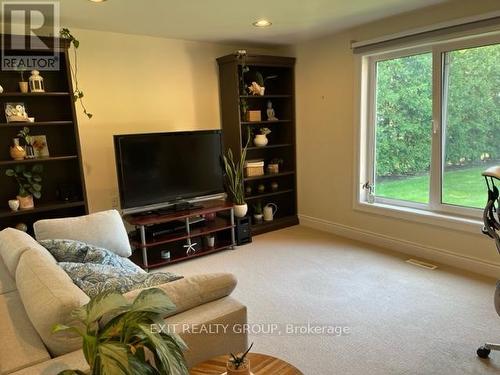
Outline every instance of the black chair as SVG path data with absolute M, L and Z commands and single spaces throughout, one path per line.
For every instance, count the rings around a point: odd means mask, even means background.
M 484 210 L 483 217 L 484 225 L 482 232 L 495 240 L 496 246 L 499 253 L 500 253 L 500 207 L 499 189 L 496 185 L 500 179 L 500 166 L 496 166 L 488 169 L 482 173 L 485 178 L 488 189 L 488 202 Z M 477 355 L 481 358 L 487 358 L 492 350 L 500 351 L 500 344 L 487 343 L 477 349 Z M 499 316 L 500 314 L 500 281 L 498 281 L 494 298 L 495 307 Z

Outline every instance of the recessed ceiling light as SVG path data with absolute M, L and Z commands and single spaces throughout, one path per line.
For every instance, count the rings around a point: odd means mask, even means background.
M 272 25 L 273 24 L 269 21 L 264 19 L 260 20 L 259 20 L 253 23 L 253 26 L 258 27 L 268 27 Z
M 88 0 L 92 2 L 97 3 L 105 2 L 107 0 Z

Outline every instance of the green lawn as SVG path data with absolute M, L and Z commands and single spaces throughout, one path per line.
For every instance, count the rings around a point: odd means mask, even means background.
M 484 208 L 486 203 L 487 193 L 485 182 L 480 173 L 487 168 L 484 166 L 466 168 L 445 172 L 444 177 L 443 202 L 449 204 L 480 208 Z M 400 179 L 391 180 L 387 179 L 376 184 L 376 196 L 391 198 L 423 203 L 428 203 L 429 189 L 429 176 L 417 176 Z

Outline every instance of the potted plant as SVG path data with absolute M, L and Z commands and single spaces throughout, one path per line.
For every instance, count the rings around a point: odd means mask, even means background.
M 73 312 L 72 316 L 79 324 L 74 326 L 56 325 L 53 329 L 54 333 L 65 331 L 73 332 L 82 337 L 83 345 L 83 352 L 90 369 L 87 374 L 94 375 L 114 374 L 118 375 L 139 374 L 189 374 L 183 353 L 187 347 L 180 337 L 173 333 L 165 332 L 158 323 L 163 322 L 162 318 L 167 314 L 175 310 L 175 306 L 164 292 L 158 288 L 144 289 L 133 302 L 129 302 L 120 293 L 112 293 L 102 294 L 91 300 L 88 304 L 77 309 Z M 58 375 L 86 374 L 80 370 L 64 370 Z
M 269 128 L 265 127 L 259 129 L 260 133 L 261 134 L 256 134 L 253 141 L 256 147 L 263 147 L 267 145 L 268 144 L 268 140 L 267 135 L 271 133 L 271 131 Z
M 253 207 L 253 215 L 254 219 L 257 224 L 262 222 L 263 218 L 263 214 L 262 203 L 263 202 L 259 201 L 255 203 Z
M 21 76 L 21 80 L 22 81 L 18 82 L 19 88 L 21 93 L 28 93 L 28 81 L 25 80 L 24 75 L 25 69 L 23 68 L 18 68 L 19 71 Z
M 8 177 L 14 177 L 19 186 L 19 192 L 16 199 L 19 200 L 19 205 L 20 209 L 34 209 L 34 202 L 33 198 L 40 199 L 41 195 L 42 185 L 41 186 L 42 178 L 43 166 L 39 164 L 35 164 L 30 171 L 26 169 L 25 165 L 18 165 L 13 169 L 7 169 L 5 173 Z
M 264 77 L 261 72 L 256 72 L 255 75 L 256 82 L 260 90 L 259 94 L 262 96 L 264 95 L 266 86 L 266 82 L 271 79 L 274 79 L 278 77 L 277 75 L 273 75 Z
M 235 162 L 232 150 L 229 148 L 226 155 L 223 156 L 225 171 L 225 182 L 229 197 L 234 205 L 234 213 L 236 217 L 244 217 L 248 210 L 248 206 L 245 202 L 244 177 L 244 166 L 246 158 L 247 148 L 250 140 L 250 136 L 248 136 L 246 145 L 242 152 L 240 160 Z
M 244 353 L 235 355 L 231 352 L 230 357 L 226 365 L 227 371 L 227 375 L 251 375 L 250 368 L 250 359 L 246 358 L 248 354 L 253 346 L 253 342 L 248 349 Z
M 35 155 L 33 145 L 33 139 L 31 135 L 30 134 L 30 130 L 28 127 L 24 127 L 22 130 L 21 129 L 17 135 L 17 137 L 18 137 L 24 141 L 25 146 L 26 158 L 29 159 L 34 159 Z
M 93 114 L 88 111 L 85 105 L 84 100 L 84 92 L 80 89 L 79 85 L 78 76 L 78 60 L 77 49 L 79 48 L 80 42 L 71 34 L 70 29 L 64 28 L 60 30 L 60 36 L 65 39 L 67 39 L 73 47 L 73 66 L 71 66 L 71 75 L 74 85 L 73 98 L 75 102 L 79 102 L 81 108 L 84 114 L 90 119 L 93 117 Z

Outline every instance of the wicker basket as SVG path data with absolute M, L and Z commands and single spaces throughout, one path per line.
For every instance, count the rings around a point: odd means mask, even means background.
M 251 177 L 260 176 L 264 175 L 264 161 L 260 160 L 259 160 L 254 161 L 250 160 L 245 163 L 245 176 L 247 177 Z

